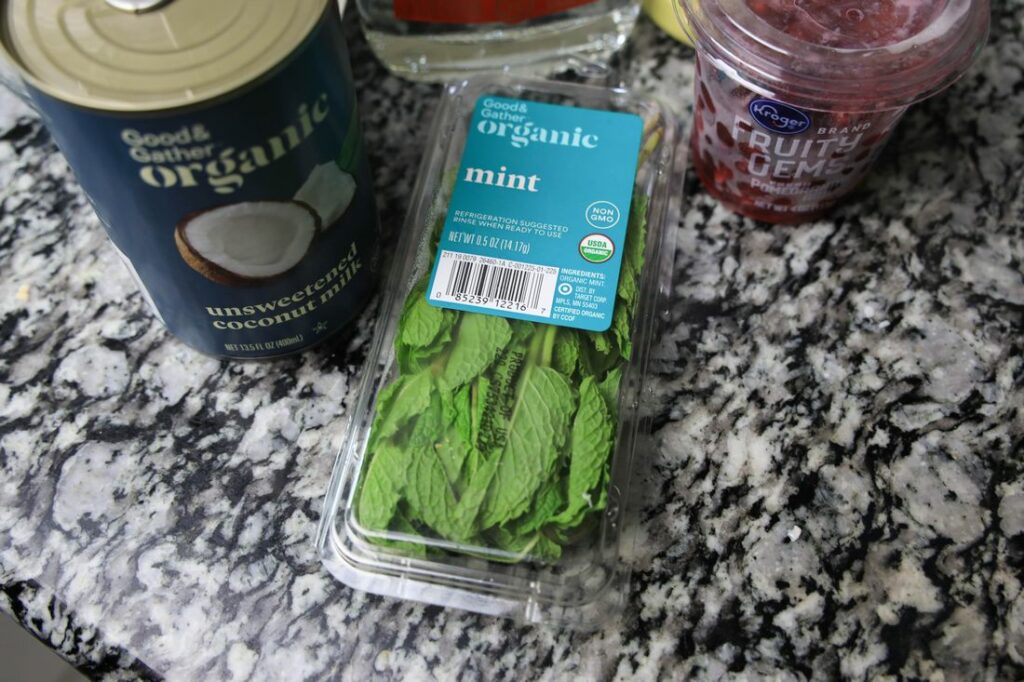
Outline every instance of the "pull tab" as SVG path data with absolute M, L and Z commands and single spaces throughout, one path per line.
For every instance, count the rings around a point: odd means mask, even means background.
M 170 2 L 170 0 L 105 0 L 107 4 L 116 9 L 136 13 L 141 13 L 155 9 L 160 6 Z

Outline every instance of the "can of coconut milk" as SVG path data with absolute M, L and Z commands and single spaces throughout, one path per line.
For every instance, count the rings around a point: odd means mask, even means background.
M 370 174 L 363 148 L 350 69 L 337 3 L 325 0 L 3 0 L 1 20 L 4 50 L 107 230 L 161 320 L 173 334 L 206 354 L 241 358 L 264 358 L 296 352 L 326 338 L 349 322 L 370 297 L 377 258 L 377 219 Z

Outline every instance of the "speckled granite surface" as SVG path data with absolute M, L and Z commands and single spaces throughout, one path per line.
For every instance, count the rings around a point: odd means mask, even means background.
M 187 680 L 396 679 L 715 679 L 737 673 L 744 679 L 1022 679 L 1024 671 L 1024 1 L 997 2 L 994 39 L 977 68 L 949 93 L 912 111 L 862 195 L 829 220 L 794 228 L 769 228 L 724 213 L 690 178 L 691 200 L 679 228 L 677 303 L 657 361 L 656 449 L 648 454 L 647 505 L 626 560 L 636 572 L 623 621 L 594 634 L 571 634 L 354 593 L 326 576 L 313 556 L 313 534 L 333 457 L 346 426 L 346 406 L 372 325 L 370 316 L 325 349 L 273 364 L 224 363 L 202 357 L 170 338 L 152 318 L 46 133 L 31 115 L 4 99 L 0 140 L 0 607 L 86 672 L 99 677 Z M 359 42 L 354 52 L 367 133 L 387 228 L 400 225 L 436 90 L 385 78 Z M 684 109 L 691 105 L 690 55 L 642 23 L 621 78 Z

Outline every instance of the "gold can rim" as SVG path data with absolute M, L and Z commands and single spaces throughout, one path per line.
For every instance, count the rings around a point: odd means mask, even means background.
M 56 99 L 87 108 L 120 113 L 136 113 L 169 110 L 203 104 L 243 88 L 265 76 L 287 60 L 317 29 L 334 0 L 199 0 L 169 0 L 149 11 L 136 13 L 115 8 L 103 0 L 0 0 L 0 51 L 30 86 Z

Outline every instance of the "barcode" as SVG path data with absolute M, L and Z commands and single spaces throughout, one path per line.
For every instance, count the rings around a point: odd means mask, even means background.
M 431 300 L 443 303 L 458 303 L 470 306 L 544 317 L 550 317 L 559 272 L 558 268 L 448 251 L 443 251 L 439 259 L 431 293 Z

